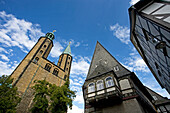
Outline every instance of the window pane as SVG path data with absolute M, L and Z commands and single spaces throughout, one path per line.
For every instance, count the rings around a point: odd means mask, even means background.
M 95 91 L 95 87 L 94 83 L 90 83 L 88 87 L 88 93 L 93 92 Z
M 165 112 L 167 110 L 163 107 L 165 106 L 160 106 L 161 111 Z
M 34 63 L 37 63 L 39 59 L 37 56 L 34 60 Z
M 104 81 L 98 81 L 97 84 L 97 90 L 101 90 L 104 89 L 103 82 Z
M 164 5 L 159 3 L 158 3 L 154 3 L 144 9 L 142 12 L 146 14 L 149 14 L 156 10 L 162 6 Z
M 111 77 L 107 77 L 109 78 L 106 78 L 106 87 L 110 87 L 114 85 L 113 80 Z
M 46 64 L 45 69 L 50 72 L 51 66 L 50 64 Z

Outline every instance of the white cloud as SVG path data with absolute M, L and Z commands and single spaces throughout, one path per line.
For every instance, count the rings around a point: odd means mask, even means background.
M 151 77 L 147 77 L 147 78 L 143 80 L 143 84 L 155 92 L 161 95 L 161 96 L 170 98 L 170 96 L 166 90 L 161 88 L 161 87 L 157 82 L 155 78 L 151 75 L 149 76 Z M 151 81 L 152 81 L 152 82 L 151 83 Z
M 45 34 L 41 31 L 40 26 L 39 24 L 34 24 L 30 22 L 26 21 L 22 19 L 17 19 L 14 15 L 10 14 L 6 14 L 6 13 L 7 12 L 4 11 L 0 12 L 0 20 L 4 21 L 3 22 L 0 27 L 0 42 L 7 47 L 9 47 L 16 46 L 20 48 L 23 52 L 28 53 L 28 52 L 35 44 L 37 40 L 40 36 L 44 36 Z M 53 47 L 50 55 L 53 57 L 58 57 L 62 52 L 63 48 L 59 42 L 54 41 L 54 47 Z M 0 48 L 0 52 L 4 51 L 6 53 L 8 52 L 3 49 L 4 48 Z
M 80 46 L 80 42 L 76 42 L 75 40 L 71 39 L 67 41 L 64 39 L 62 39 L 62 41 L 65 45 L 69 45 L 67 44 L 71 43 L 69 44 L 75 47 L 76 47 Z
M 170 99 L 170 96 L 166 90 L 161 88 L 162 87 L 154 87 L 148 86 L 148 87 L 157 93 L 164 97 L 166 97 Z
M 0 52 L 3 52 L 8 53 L 4 48 L 0 47 Z
M 129 40 L 130 36 L 130 29 L 127 27 L 120 26 L 118 23 L 112 26 L 110 26 L 110 30 L 113 31 L 113 35 L 114 35 L 123 43 L 127 44 L 131 41 Z
M 78 42 L 75 44 L 75 48 L 76 47 L 80 46 L 80 42 Z
M 77 95 L 75 99 L 75 101 L 78 101 L 78 103 L 83 104 L 84 104 L 84 102 L 83 95 Z
M 38 24 L 33 24 L 30 22 L 26 21 L 22 19 L 17 19 L 14 15 L 10 14 L 5 14 L 7 13 L 3 11 L 1 12 L 0 13 L 0 43 L 3 47 L 0 47 L 0 52 L 3 54 L 0 54 L 1 61 L 0 62 L 0 75 L 10 75 L 14 69 L 15 69 L 19 62 L 15 61 L 11 61 L 10 56 L 17 50 L 13 51 L 12 47 L 17 47 L 21 50 L 26 53 L 31 49 L 37 40 L 40 36 L 44 35 L 40 29 Z M 84 112 L 83 108 L 79 108 L 80 106 L 84 106 L 83 94 L 82 93 L 82 88 L 81 88 L 85 78 L 83 78 L 87 73 L 90 63 L 89 64 L 90 60 L 88 57 L 77 56 L 79 57 L 73 59 L 71 73 L 70 77 L 71 76 L 76 76 L 75 80 L 70 79 L 71 89 L 77 91 L 76 95 L 77 95 L 74 101 L 74 102 L 79 104 L 78 105 L 77 107 L 76 104 L 73 105 L 73 109 L 68 111 L 70 112 L 68 113 L 82 113 Z M 54 41 L 54 46 L 51 51 L 50 55 L 52 56 L 50 57 L 58 57 L 62 52 L 64 48 L 64 47 L 68 45 L 69 41 L 66 41 L 62 42 L 66 45 L 61 44 L 60 42 Z M 80 46 L 80 42 L 75 42 L 74 40 L 70 39 L 71 43 L 72 46 L 76 47 Z
M 36 41 L 38 37 L 39 37 L 45 34 L 43 33 L 42 33 L 40 28 L 38 28 L 37 24 L 33 24 L 30 22 L 26 21 L 22 19 L 17 19 L 14 15 L 10 14 L 6 14 L 6 12 L 5 11 L 1 11 L 0 14 L 0 20 L 4 22 L 2 24 L 1 22 L 0 31 L 0 42 L 4 45 L 8 47 L 16 46 L 20 48 L 20 49 L 24 51 L 29 50 L 32 48 Z
M 6 60 L 4 61 L 9 61 L 9 59 L 6 55 L 2 54 L 0 54 L 1 59 Z
M 75 105 L 73 105 L 72 108 L 72 110 L 68 109 L 68 113 L 84 113 L 84 109 L 82 109 L 78 107 Z
M 147 66 L 144 61 L 139 55 L 137 51 L 134 47 L 130 47 L 131 49 L 131 53 L 129 53 L 129 57 L 125 58 L 123 63 L 122 63 L 124 67 L 125 67 L 131 71 L 145 72 L 149 73 L 147 72 L 150 72 Z
M 10 75 L 14 69 L 15 69 L 18 64 L 19 63 L 15 61 L 10 63 L 8 62 L 6 62 L 0 61 L 0 76 L 3 75 Z M 12 65 L 11 66 L 11 64 L 12 64 Z
M 125 59 L 125 61 L 124 66 L 131 71 L 135 71 L 146 72 L 150 72 L 148 68 L 143 60 L 140 56 L 134 55 L 136 56 L 132 56 L 130 57 Z
M 83 94 L 82 90 L 82 86 L 85 80 L 80 77 L 77 76 L 76 78 L 78 79 L 69 79 L 73 82 L 70 82 L 71 89 L 70 87 L 70 89 L 74 91 L 76 91 L 76 99 L 75 97 L 74 102 L 76 102 L 80 104 L 84 104 Z M 80 74 L 79 76 L 81 76 Z
M 50 55 L 52 56 L 50 57 L 57 57 L 61 55 L 63 50 L 63 46 L 58 42 L 54 42 L 54 46 L 51 51 Z
M 71 70 L 71 74 L 76 75 L 84 75 L 85 76 L 87 74 L 89 67 L 90 64 L 86 57 L 84 57 L 78 56 L 78 58 L 74 60 L 73 59 Z
M 66 45 L 68 45 L 70 42 L 70 45 L 74 45 L 75 41 L 72 39 L 66 41 L 65 39 L 62 39 L 62 42 Z
M 72 109 L 71 111 L 70 108 L 68 113 L 83 113 L 84 111 L 83 107 L 84 105 L 84 100 L 81 86 L 75 86 L 75 82 L 71 81 L 73 82 L 69 85 L 71 85 L 71 90 L 76 91 L 76 98 L 74 100 L 73 104 L 74 104 Z M 81 106 L 81 108 L 77 107 L 80 106 Z M 78 79 L 80 79 L 79 77 Z M 76 106 L 77 105 L 79 106 Z
M 84 104 L 83 94 L 82 89 L 83 84 L 85 80 L 85 75 L 86 77 L 87 73 L 90 63 L 90 59 L 87 57 L 78 56 L 77 58 L 76 56 L 74 60 L 73 60 L 71 73 L 70 78 L 70 86 L 71 90 L 76 91 L 76 99 L 75 97 L 74 102 L 78 103 L 78 104 L 83 106 Z
M 88 44 L 83 44 L 83 46 L 88 46 Z
M 130 5 L 134 5 L 135 4 L 139 1 L 141 0 L 132 0 L 128 3 L 130 3 Z

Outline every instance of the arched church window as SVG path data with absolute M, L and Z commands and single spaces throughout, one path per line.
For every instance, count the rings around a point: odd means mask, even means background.
M 41 50 L 40 53 L 41 54 L 44 52 Z
M 105 80 L 106 86 L 107 88 L 113 86 L 114 85 L 112 77 L 107 77 Z
M 58 69 L 55 68 L 53 71 L 53 74 L 57 76 L 58 74 Z
M 97 90 L 101 90 L 105 88 L 104 87 L 103 80 L 99 80 L 98 82 L 97 80 Z
M 51 66 L 52 68 L 51 64 L 47 63 L 45 67 L 46 70 L 50 72 Z
M 94 92 L 95 90 L 95 84 L 94 83 L 90 83 L 88 86 L 88 93 Z
M 36 63 L 37 63 L 39 59 L 40 58 L 36 57 L 33 62 Z

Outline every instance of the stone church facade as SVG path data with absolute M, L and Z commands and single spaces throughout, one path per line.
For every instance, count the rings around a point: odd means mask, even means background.
M 28 111 L 31 106 L 33 99 L 33 90 L 30 88 L 34 85 L 34 81 L 37 80 L 45 80 L 52 84 L 56 84 L 58 86 L 62 86 L 69 77 L 70 73 L 71 66 L 72 60 L 70 45 L 70 43 L 65 50 L 60 56 L 57 65 L 54 63 L 48 60 L 47 58 L 53 46 L 54 33 L 47 33 L 46 36 L 40 37 L 38 41 L 25 57 L 20 63 L 14 71 L 12 72 L 11 77 L 12 79 L 13 77 L 13 86 L 18 88 L 18 91 L 22 99 L 20 103 L 17 108 L 17 113 L 23 113 L 28 112 Z
M 84 99 L 85 103 L 85 113 L 156 113 L 156 111 L 153 103 L 152 102 L 153 99 L 145 87 L 140 81 L 133 71 L 132 72 L 127 69 L 116 60 L 98 41 L 96 45 L 96 46 L 91 63 L 86 79 L 83 86 L 82 85 Z

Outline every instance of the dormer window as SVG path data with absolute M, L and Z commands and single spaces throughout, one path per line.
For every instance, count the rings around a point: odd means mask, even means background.
M 115 85 L 114 84 L 112 77 L 108 77 L 105 79 L 106 85 L 107 88 Z
M 88 93 L 94 92 L 95 90 L 95 84 L 94 83 L 90 83 L 88 86 Z
M 104 87 L 103 80 L 99 80 L 98 82 L 97 80 L 97 90 L 101 90 L 105 88 Z
M 119 71 L 119 67 L 117 66 L 115 66 L 114 69 L 115 73 L 117 71 Z
M 154 100 L 158 100 L 159 99 L 155 96 L 152 96 Z

